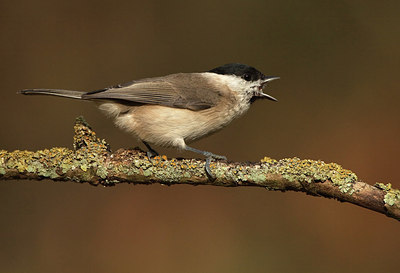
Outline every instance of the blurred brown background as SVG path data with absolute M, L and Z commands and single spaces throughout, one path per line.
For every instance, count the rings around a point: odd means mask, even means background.
M 204 71 L 229 62 L 241 62 L 254 66 L 268 75 L 280 76 L 282 80 L 271 83 L 267 91 L 280 102 L 258 101 L 246 115 L 215 135 L 195 143 L 194 147 L 225 155 L 234 161 L 257 161 L 265 155 L 275 158 L 296 156 L 338 163 L 356 172 L 361 180 L 371 183 L 384 182 L 400 187 L 398 165 L 400 124 L 399 93 L 400 37 L 399 1 L 107 1 L 4 1 L 0 3 L 1 132 L 0 149 L 39 149 L 56 146 L 72 147 L 73 119 L 82 114 L 100 136 L 109 142 L 113 150 L 140 145 L 135 139 L 120 131 L 90 103 L 47 97 L 26 97 L 15 94 L 18 90 L 28 88 L 54 88 L 92 90 L 136 79 L 178 72 Z M 398 270 L 400 223 L 379 214 L 345 203 L 293 193 L 269 192 L 259 188 L 232 188 L 173 186 L 141 186 L 123 185 L 107 188 L 68 183 L 6 181 L 0 183 L 0 272 L 393 272 Z M 194 156 L 189 153 L 181 154 L 171 150 L 157 149 L 169 156 Z

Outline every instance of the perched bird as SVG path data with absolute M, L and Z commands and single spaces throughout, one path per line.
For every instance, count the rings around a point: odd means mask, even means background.
M 178 73 L 161 77 L 147 78 L 99 90 L 88 92 L 54 89 L 29 89 L 20 91 L 21 94 L 30 95 L 49 95 L 84 100 L 89 100 L 95 102 L 101 110 L 114 119 L 116 126 L 132 134 L 141 140 L 149 150 L 147 154 L 149 158 L 158 154 L 149 144 L 167 147 L 173 147 L 201 154 L 206 157 L 205 169 L 208 176 L 212 178 L 210 163 L 212 159 L 222 159 L 226 161 L 226 157 L 193 148 L 187 144 L 218 131 L 227 125 L 234 119 L 245 113 L 256 99 L 268 99 L 276 102 L 275 98 L 262 92 L 267 82 L 277 79 L 279 77 L 266 76 L 255 68 L 244 64 L 232 63 L 215 68 L 207 72 L 195 73 Z

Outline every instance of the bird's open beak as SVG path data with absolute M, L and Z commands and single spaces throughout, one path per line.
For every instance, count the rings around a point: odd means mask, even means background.
M 267 83 L 274 80 L 279 79 L 279 77 L 271 76 L 264 76 L 260 87 L 259 94 L 258 92 L 257 97 L 262 98 L 268 99 L 274 101 L 278 101 L 277 99 L 269 95 L 262 92 L 262 90 Z

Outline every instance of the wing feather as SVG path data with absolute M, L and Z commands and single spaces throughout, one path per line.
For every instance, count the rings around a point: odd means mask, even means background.
M 96 99 L 117 100 L 120 102 L 133 102 L 145 104 L 153 104 L 179 108 L 183 108 L 197 111 L 209 108 L 215 106 L 219 100 L 221 94 L 209 80 L 200 73 L 179 73 L 157 78 L 150 78 L 132 82 L 107 89 L 99 90 L 87 93 L 81 97 L 85 99 Z

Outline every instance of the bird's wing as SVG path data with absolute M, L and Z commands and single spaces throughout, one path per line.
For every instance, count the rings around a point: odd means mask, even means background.
M 87 93 L 82 96 L 83 99 L 96 99 L 117 100 L 122 103 L 127 102 L 132 102 L 144 104 L 148 104 L 161 105 L 171 107 L 188 109 L 196 111 L 206 109 L 216 105 L 220 98 L 220 93 L 201 73 L 179 73 L 157 78 L 149 78 L 136 81 L 110 88 Z

